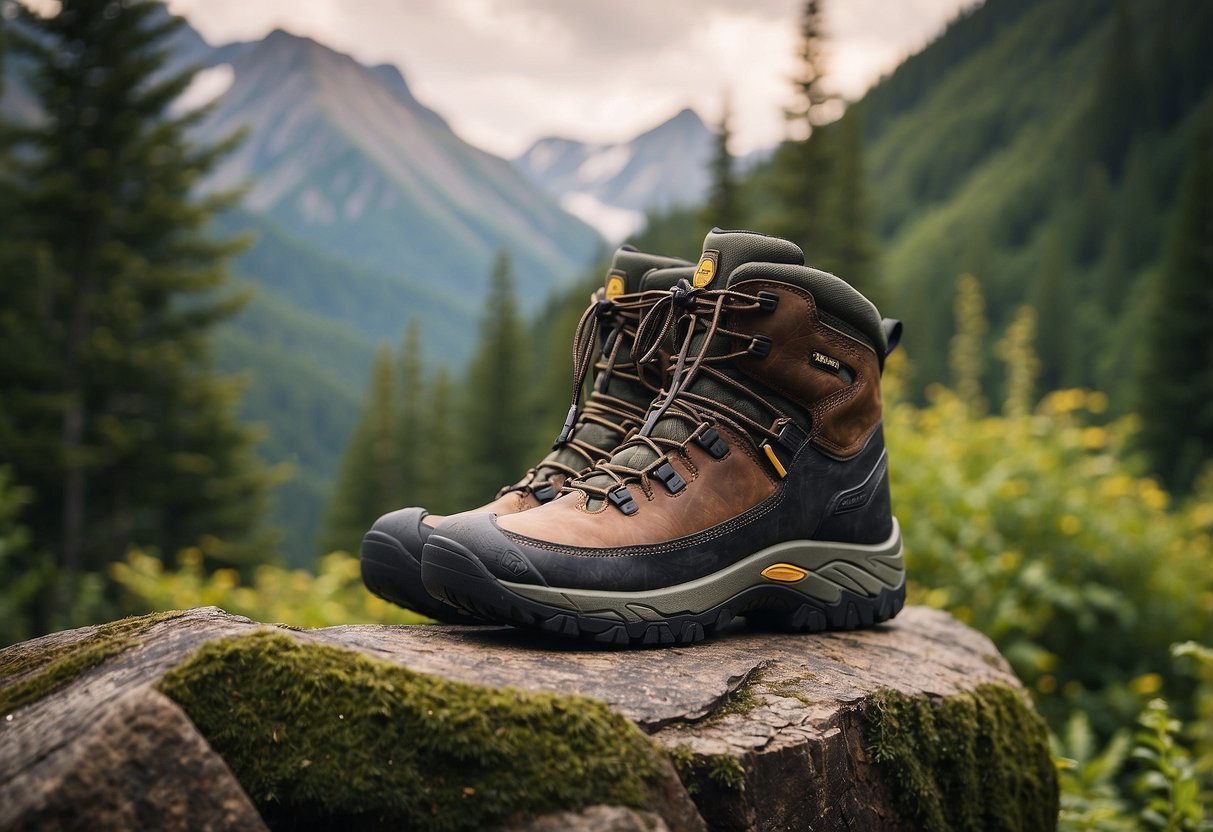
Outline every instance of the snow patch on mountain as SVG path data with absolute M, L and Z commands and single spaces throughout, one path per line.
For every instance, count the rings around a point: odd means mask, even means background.
M 171 113 L 176 116 L 191 112 L 212 103 L 230 89 L 235 79 L 235 71 L 231 64 L 226 63 L 203 69 L 196 73 L 188 86 L 173 102 L 170 109 Z
M 613 242 L 622 240 L 641 230 L 645 223 L 645 216 L 643 212 L 607 205 L 588 192 L 568 192 L 560 198 L 560 204 L 563 209 L 599 231 L 607 239 Z

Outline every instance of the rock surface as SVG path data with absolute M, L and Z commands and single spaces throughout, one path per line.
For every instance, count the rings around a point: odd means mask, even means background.
M 509 628 L 342 626 L 309 631 L 274 628 L 303 645 L 341 648 L 452 682 L 590 697 L 626 718 L 669 754 L 681 778 L 663 761 L 649 778 L 647 805 L 554 807 L 563 811 L 502 820 L 507 828 L 521 830 L 571 829 L 870 830 L 930 828 L 929 813 L 897 787 L 905 773 L 876 759 L 870 737 L 882 710 L 875 704 L 891 694 L 938 703 L 965 701 L 990 688 L 1013 691 L 1017 708 L 1024 702 L 1018 681 L 988 639 L 940 612 L 910 606 L 889 624 L 872 630 L 815 635 L 790 635 L 737 628 L 701 645 L 626 652 L 549 640 Z M 40 654 L 61 662 L 98 638 L 93 628 L 57 634 L 0 651 L 0 726 L 0 828 L 258 828 L 261 822 L 237 780 L 249 787 L 238 764 L 231 770 L 189 720 L 188 715 L 154 688 L 168 671 L 188 661 L 201 645 L 265 630 L 265 625 L 205 607 L 144 626 L 130 645 L 19 707 L 8 707 L 18 686 L 37 687 Z M 1056 814 L 1056 785 L 1043 770 L 1049 766 L 1040 735 L 962 740 L 972 768 L 978 755 L 983 779 L 1005 767 L 1021 801 L 1035 802 L 1039 818 Z M 273 826 L 316 824 L 310 807 L 273 804 L 267 818 Z M 944 804 L 956 799 L 945 783 L 931 799 Z

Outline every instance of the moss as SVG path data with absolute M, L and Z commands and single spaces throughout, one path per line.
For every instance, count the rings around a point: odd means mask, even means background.
M 870 700 L 865 709 L 868 750 L 890 788 L 896 808 L 909 827 L 926 832 L 942 830 L 1004 830 L 1008 832 L 1049 830 L 1056 827 L 1058 808 L 1058 785 L 1048 746 L 1047 729 L 1043 719 L 1027 706 L 1019 693 L 1003 685 L 982 685 L 972 692 L 940 699 L 908 696 L 884 690 Z
M 795 699 L 806 705 L 815 705 L 815 700 L 801 689 L 802 682 L 807 681 L 807 677 L 803 679 L 797 678 L 790 678 L 775 682 L 767 682 L 763 687 L 766 692 L 778 697 Z
M 303 642 L 278 632 L 262 631 L 209 643 L 162 679 L 159 688 L 183 708 L 224 759 L 271 824 L 293 828 L 359 827 L 440 830 L 482 829 L 514 816 L 602 803 L 643 808 L 648 802 L 648 780 L 656 774 L 660 751 L 627 720 L 594 700 L 467 685 L 428 676 L 345 649 Z
M 136 645 L 140 635 L 159 622 L 181 616 L 182 612 L 164 612 L 128 618 L 98 626 L 91 633 L 75 641 L 40 647 L 36 645 L 6 650 L 0 658 L 0 681 L 15 679 L 0 690 L 0 713 L 8 713 L 43 697 L 61 688 L 84 672 Z
M 745 768 L 738 758 L 728 755 L 707 755 L 704 760 L 707 775 L 711 781 L 719 786 L 736 791 L 744 791 L 745 781 Z
M 708 783 L 736 792 L 742 792 L 745 788 L 745 769 L 740 759 L 729 755 L 696 755 L 687 745 L 679 744 L 667 752 L 688 794 L 695 795 L 700 794 Z
M 760 667 L 750 672 L 736 689 L 727 694 L 723 700 L 707 717 L 702 720 L 702 724 L 712 724 L 718 722 L 731 715 L 747 715 L 760 703 L 756 695 L 756 689 L 765 677 L 766 671 Z

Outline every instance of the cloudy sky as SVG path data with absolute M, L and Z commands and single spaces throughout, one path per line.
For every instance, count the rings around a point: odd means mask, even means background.
M 172 10 L 187 17 L 210 43 L 258 39 L 276 27 L 313 38 L 369 64 L 397 64 L 418 98 L 440 112 L 466 140 L 504 156 L 518 155 L 539 137 L 550 135 L 597 141 L 624 140 L 689 106 L 713 122 L 727 93 L 734 111 L 735 153 L 773 144 L 785 135 L 781 109 L 787 104 L 796 62 L 800 0 L 363 0 L 167 0 Z M 828 79 L 835 90 L 852 99 L 905 56 L 924 46 L 961 10 L 975 4 L 973 0 L 825 0 L 826 25 L 830 39 Z

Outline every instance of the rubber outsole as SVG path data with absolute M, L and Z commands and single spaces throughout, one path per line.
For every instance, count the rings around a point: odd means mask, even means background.
M 473 553 L 454 540 L 432 534 L 423 554 L 422 579 L 427 591 L 469 615 L 566 637 L 622 646 L 646 646 L 688 644 L 703 640 L 741 617 L 762 627 L 794 632 L 819 632 L 870 627 L 893 618 L 905 605 L 904 572 L 897 586 L 883 587 L 872 596 L 841 587 L 833 603 L 814 598 L 785 584 L 771 583 L 749 586 L 703 612 L 690 612 L 661 616 L 659 620 L 622 621 L 582 614 L 521 595 L 491 574 Z
M 364 585 L 373 594 L 390 603 L 445 623 L 456 624 L 485 624 L 484 620 L 468 614 L 463 610 L 444 603 L 429 594 L 422 584 L 420 561 L 393 536 L 373 529 L 365 535 L 361 547 L 360 568 Z

